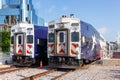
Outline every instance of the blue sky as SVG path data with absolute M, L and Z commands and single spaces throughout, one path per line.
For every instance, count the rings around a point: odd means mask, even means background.
M 76 15 L 76 17 L 77 17 L 86 22 L 91 24 L 104 36 L 107 41 L 113 41 L 117 40 L 117 33 L 120 32 L 120 0 L 33 0 L 33 3 L 34 7 L 37 11 L 37 13 L 38 13 L 40 17 L 44 18 L 45 22 L 48 23 L 50 21 L 60 17 L 63 15 L 67 15 L 68 16 L 72 13 Z

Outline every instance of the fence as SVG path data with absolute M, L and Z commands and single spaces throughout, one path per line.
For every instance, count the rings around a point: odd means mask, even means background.
M 0 64 L 5 64 L 5 61 L 9 62 L 7 63 L 12 63 L 12 57 L 9 55 L 4 55 L 4 53 L 0 52 Z

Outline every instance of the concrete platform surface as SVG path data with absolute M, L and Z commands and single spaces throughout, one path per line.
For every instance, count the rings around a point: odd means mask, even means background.
M 103 65 L 106 66 L 120 66 L 120 59 L 103 59 Z

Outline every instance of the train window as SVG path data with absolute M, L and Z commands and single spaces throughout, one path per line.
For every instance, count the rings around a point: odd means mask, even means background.
M 72 23 L 71 26 L 79 26 L 79 23 Z
M 33 35 L 27 35 L 27 43 L 33 43 Z
M 51 33 L 49 35 L 49 42 L 54 42 L 54 35 L 55 34 Z
M 64 42 L 64 33 L 63 32 L 59 34 L 60 38 L 59 39 L 60 42 Z
M 14 36 L 12 36 L 11 39 L 11 44 L 14 44 Z
M 21 44 L 22 42 L 22 37 L 20 36 L 18 36 L 18 44 Z
M 79 40 L 79 32 L 72 32 L 71 35 L 71 41 L 74 42 L 78 42 Z
M 49 28 L 54 28 L 54 25 L 49 25 Z

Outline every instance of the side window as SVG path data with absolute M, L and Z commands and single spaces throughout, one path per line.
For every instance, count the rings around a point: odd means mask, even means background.
M 54 42 L 54 35 L 55 34 L 51 33 L 49 35 L 49 42 Z
M 27 43 L 33 43 L 33 35 L 27 35 Z
M 12 36 L 11 39 L 11 44 L 14 44 L 14 36 Z
M 60 38 L 59 39 L 60 42 L 64 42 L 64 33 L 63 32 L 59 34 Z
M 72 32 L 71 37 L 71 41 L 74 42 L 78 42 L 79 40 L 79 32 Z

